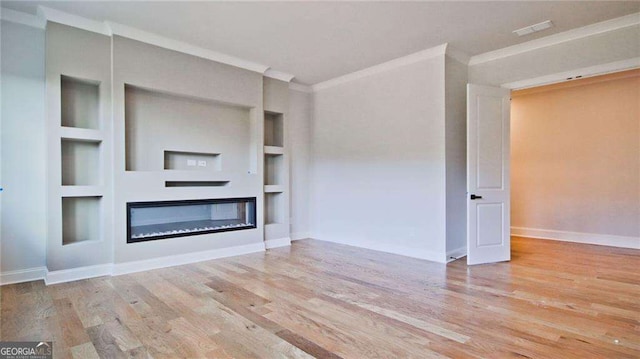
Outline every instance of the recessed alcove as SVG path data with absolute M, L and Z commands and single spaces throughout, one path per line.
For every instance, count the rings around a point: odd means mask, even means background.
M 80 79 L 62 75 L 61 78 L 61 126 L 90 129 L 100 129 L 99 90 L 99 82 L 95 81 Z
M 62 245 L 82 242 L 99 240 L 102 232 L 101 219 L 101 196 L 94 196 L 90 197 L 62 197 Z
M 212 171 L 220 171 L 221 167 L 221 163 L 220 154 L 216 153 L 206 153 L 177 151 L 168 151 L 164 150 L 164 170 L 189 170 Z
M 251 132 L 251 121 L 250 108 L 228 104 L 208 99 L 196 98 L 188 96 L 143 88 L 131 85 L 125 85 L 125 137 L 126 171 L 137 171 L 188 170 L 213 171 L 223 171 L 247 173 L 250 168 Z
M 269 224 L 282 223 L 284 222 L 282 206 L 283 194 L 281 193 L 265 193 L 264 210 L 264 223 L 268 225 Z
M 61 173 L 62 185 L 67 186 L 75 185 L 85 186 L 101 184 L 101 170 L 100 147 L 100 142 L 68 139 L 61 139 Z
M 264 185 L 280 185 L 284 183 L 284 172 L 283 168 L 284 164 L 284 155 L 275 155 L 265 154 L 264 159 Z
M 283 147 L 284 143 L 283 139 L 284 137 L 283 115 L 278 113 L 268 112 L 264 112 L 264 145 L 266 146 Z

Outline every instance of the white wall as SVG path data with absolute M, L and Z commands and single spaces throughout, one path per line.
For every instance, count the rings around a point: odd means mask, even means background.
M 311 157 L 312 103 L 312 94 L 295 90 L 289 90 L 289 125 L 290 169 L 290 195 L 291 239 L 303 239 L 310 237 L 309 209 L 310 205 Z
M 1 84 L 2 88 L 1 117 L 1 150 L 2 186 L 5 190 L 0 193 L 2 199 L 1 226 L 0 234 L 1 246 L 0 269 L 5 276 L 9 272 L 45 266 L 46 215 L 45 139 L 44 115 L 45 111 L 45 72 L 44 65 L 45 35 L 43 30 L 9 22 L 1 21 Z
M 320 90 L 315 93 L 313 134 L 314 138 L 313 155 L 312 233 L 315 238 L 444 262 L 445 254 L 445 97 L 444 54 L 435 57 Z

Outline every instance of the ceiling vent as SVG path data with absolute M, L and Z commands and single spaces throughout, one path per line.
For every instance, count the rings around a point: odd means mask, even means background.
M 551 20 L 547 20 L 543 22 L 542 22 L 532 25 L 513 31 L 513 33 L 517 34 L 518 36 L 522 36 L 530 34 L 536 32 L 544 30 L 550 28 L 554 26 Z

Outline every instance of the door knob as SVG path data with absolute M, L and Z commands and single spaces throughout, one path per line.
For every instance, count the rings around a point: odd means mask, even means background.
M 480 199 L 482 199 L 482 196 L 478 196 L 474 194 L 471 194 L 470 197 L 471 200 Z

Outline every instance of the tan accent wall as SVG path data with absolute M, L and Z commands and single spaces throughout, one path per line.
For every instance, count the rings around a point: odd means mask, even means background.
M 640 237 L 640 69 L 623 72 L 513 92 L 511 120 L 512 207 L 512 226 L 537 229 Z

